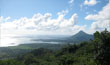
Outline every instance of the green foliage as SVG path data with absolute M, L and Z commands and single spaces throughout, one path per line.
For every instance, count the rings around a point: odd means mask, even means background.
M 97 40 L 97 45 L 98 45 L 95 49 L 97 50 L 96 57 L 95 57 L 98 62 L 102 64 L 100 65 L 109 65 L 110 63 L 110 58 L 109 60 L 110 56 L 110 32 L 108 32 L 105 28 L 105 31 L 101 32 L 102 33 L 97 32 L 94 34 L 95 38 L 95 45 Z
M 52 49 L 46 48 L 38 48 L 32 51 L 25 54 L 21 55 L 14 59 L 2 60 L 0 60 L 0 65 L 109 65 L 110 63 L 110 59 L 109 61 L 110 55 L 110 32 L 109 32 L 105 30 L 106 31 L 100 32 L 97 31 L 95 34 L 94 32 L 94 40 L 92 40 L 89 42 L 82 42 L 79 44 L 69 44 L 64 47 L 61 49 L 57 51 L 53 51 Z
M 43 43 L 38 43 L 40 44 L 36 43 L 38 44 L 22 44 L 18 46 L 2 47 L 0 47 L 0 60 L 3 59 L 1 60 L 6 59 L 15 58 L 16 56 L 20 56 L 27 53 L 32 51 L 33 50 L 40 48 L 44 48 L 54 50 L 52 51 L 60 50 L 58 49 L 62 48 L 63 44 L 51 44 L 45 43 L 47 44 Z

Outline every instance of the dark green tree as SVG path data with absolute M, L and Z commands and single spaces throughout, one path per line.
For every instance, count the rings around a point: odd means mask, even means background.
M 95 40 L 94 41 L 95 43 L 94 44 L 96 45 L 94 46 L 96 51 L 96 55 L 95 59 L 102 65 L 110 65 L 110 32 L 106 31 L 108 30 L 106 28 L 104 31 L 100 33 L 98 32 L 94 33 L 94 38 Z

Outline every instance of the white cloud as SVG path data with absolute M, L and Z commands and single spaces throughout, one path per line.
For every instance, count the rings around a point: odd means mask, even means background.
M 78 31 L 79 30 L 80 30 L 84 28 L 83 26 L 79 26 L 77 25 L 78 21 L 78 15 L 76 13 L 71 16 L 70 18 L 66 19 L 65 16 L 68 12 L 67 11 L 63 11 L 59 13 L 58 12 L 58 17 L 55 19 L 52 18 L 52 14 L 50 13 L 45 13 L 44 15 L 39 13 L 37 14 L 35 14 L 31 17 L 33 18 L 22 17 L 22 18 L 11 21 L 9 21 L 9 16 L 8 18 L 0 17 L 1 25 L 2 33 L 6 32 L 5 33 L 20 34 L 32 34 L 32 31 L 35 35 L 37 32 L 44 31 L 44 35 L 46 31 L 51 32 L 53 32 L 53 34 L 57 32 L 59 32 L 59 34 L 66 33 L 66 32 L 70 33 L 72 32 L 76 32 L 76 27 Z M 6 20 L 5 22 L 1 22 L 4 20 Z
M 92 6 L 97 4 L 97 1 L 95 0 L 85 0 L 84 3 L 84 5 L 88 5 Z
M 71 5 L 74 1 L 75 0 L 70 0 L 69 2 Z
M 76 27 L 77 29 L 77 31 L 84 28 L 83 26 L 79 26 L 77 25 L 78 21 L 78 15 L 76 13 L 71 16 L 70 18 L 66 19 L 65 17 L 69 12 L 74 1 L 75 0 L 69 0 L 69 2 L 70 8 L 68 8 L 64 10 L 61 10 L 63 11 L 57 13 L 58 17 L 55 19 L 52 18 L 52 14 L 50 13 L 45 13 L 44 15 L 40 13 L 34 14 L 32 17 L 32 18 L 23 17 L 19 19 L 11 21 L 12 22 L 9 22 L 9 18 L 4 18 L 3 20 L 7 19 L 8 20 L 4 23 L 2 23 L 2 30 L 6 32 L 10 32 L 10 34 L 13 30 L 14 31 L 13 33 L 17 34 L 21 33 L 19 34 L 23 34 L 24 32 L 28 33 L 32 32 L 30 33 L 34 32 L 35 33 L 40 32 L 42 35 L 41 31 L 45 34 L 46 32 L 50 33 L 48 32 L 52 32 L 52 34 L 57 33 L 62 34 L 64 33 L 65 35 L 67 31 L 67 34 L 72 32 L 76 32 Z M 3 18 L 2 16 L 1 18 Z M 29 32 L 26 32 L 27 31 Z
M 102 21 L 98 21 L 94 22 L 91 24 L 91 28 L 94 30 L 104 30 L 105 28 L 109 28 L 106 26 L 110 25 L 110 20 L 106 20 Z
M 63 11 L 56 13 L 59 15 L 64 15 L 64 17 L 67 13 L 68 15 L 69 10 L 67 9 L 65 10 L 61 10 Z
M 64 22 L 61 22 L 59 26 L 62 27 L 67 27 L 71 26 L 69 27 L 76 25 L 78 22 L 78 18 L 77 14 L 73 14 L 71 18 L 67 20 L 63 18 L 62 21 Z
M 95 31 L 98 30 L 104 30 L 104 28 L 108 28 L 109 31 L 110 29 L 110 4 L 108 4 L 104 7 L 103 8 L 102 10 L 97 13 L 99 14 L 90 14 L 84 18 L 87 20 L 91 20 L 96 21 L 91 24 L 91 29 Z
M 3 18 L 5 17 L 1 16 L 0 18 L 0 22 L 6 22 L 11 18 L 9 17 Z

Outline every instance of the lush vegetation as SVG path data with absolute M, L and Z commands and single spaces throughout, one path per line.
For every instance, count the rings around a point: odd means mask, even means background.
M 110 56 L 110 32 L 109 32 L 106 30 L 102 32 L 98 32 L 98 30 L 95 34 L 94 32 L 94 40 L 92 40 L 88 42 L 83 42 L 79 44 L 72 44 L 74 45 L 69 44 L 63 48 L 59 50 L 55 51 L 51 50 L 52 49 L 39 48 L 27 53 L 23 55 L 19 55 L 18 57 L 13 59 L 3 60 L 0 61 L 0 65 L 110 65 L 110 58 L 109 60 Z
M 32 51 L 32 50 L 40 48 L 44 48 L 49 49 L 55 51 L 60 49 L 65 45 L 63 44 L 53 44 L 45 43 L 47 44 L 43 43 L 39 43 L 35 44 L 22 44 L 18 46 L 14 46 L 4 47 L 0 47 L 0 60 L 13 58 L 17 57 L 17 56 L 25 54 Z

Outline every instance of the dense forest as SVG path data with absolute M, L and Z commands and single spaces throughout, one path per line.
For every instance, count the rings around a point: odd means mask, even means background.
M 22 54 L 16 57 L 17 58 L 8 59 L 0 60 L 0 65 L 110 65 L 110 32 L 109 32 L 106 30 L 105 30 L 101 32 L 96 31 L 94 34 L 94 40 L 87 41 L 75 44 L 69 44 L 58 50 L 52 50 L 48 48 L 49 49 L 45 48 L 41 48 L 35 49 L 27 53 L 22 55 Z

